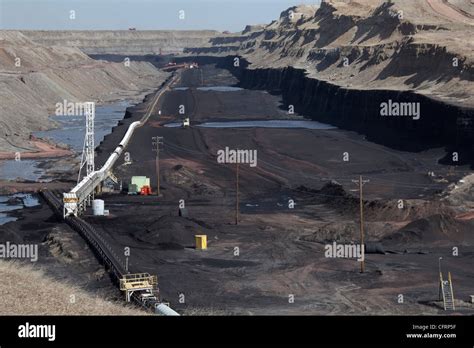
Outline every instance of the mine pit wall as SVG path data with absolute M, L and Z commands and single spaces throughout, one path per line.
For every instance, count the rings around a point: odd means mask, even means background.
M 303 70 L 289 67 L 278 69 L 249 69 L 250 64 L 243 58 L 239 57 L 240 67 L 234 67 L 234 56 L 191 55 L 189 51 L 186 56 L 175 57 L 170 60 L 178 63 L 194 61 L 200 64 L 216 64 L 217 67 L 229 70 L 240 81 L 239 86 L 243 88 L 265 90 L 275 94 L 281 94 L 286 108 L 293 104 L 296 112 L 310 119 L 334 125 L 342 129 L 354 131 L 364 135 L 370 141 L 403 151 L 412 151 L 416 152 L 438 147 L 446 148 L 446 156 L 440 159 L 440 163 L 453 166 L 469 164 L 474 168 L 474 110 L 444 103 L 410 91 L 372 90 L 364 90 L 348 89 L 306 76 Z M 395 102 L 420 102 L 420 120 L 415 120 L 406 116 L 380 116 L 380 104 L 391 100 Z M 152 55 L 131 56 L 131 60 L 146 61 L 163 64 L 162 60 L 170 57 L 159 57 Z M 459 162 L 452 162 L 452 152 L 459 152 Z M 125 56 L 115 54 L 114 59 L 123 60 Z M 112 58 L 97 56 L 93 58 Z
M 354 90 L 342 88 L 326 82 L 306 77 L 304 71 L 292 68 L 283 69 L 267 69 L 245 70 L 241 77 L 241 86 L 247 88 L 251 88 L 273 90 L 282 94 L 285 104 L 294 105 L 297 112 L 318 121 L 332 124 L 343 129 L 356 131 L 367 136 L 368 140 L 401 150 L 420 151 L 435 147 L 446 146 L 461 151 L 470 146 L 471 157 L 474 138 L 473 125 L 471 120 L 470 129 L 463 129 L 458 126 L 458 120 L 465 118 L 473 119 L 473 110 L 469 110 L 443 103 L 412 92 L 407 92 L 384 90 Z M 420 102 L 420 120 L 414 120 L 410 117 L 404 116 L 393 117 L 380 115 L 381 104 L 390 100 L 394 102 Z
M 190 57 L 176 59 L 180 61 L 194 60 L 201 64 L 214 63 L 219 67 L 229 69 L 240 81 L 240 88 L 267 90 L 272 93 L 282 94 L 285 106 L 294 105 L 296 112 L 316 121 L 332 124 L 342 129 L 354 131 L 365 135 L 369 141 L 384 145 L 399 150 L 416 152 L 438 147 L 444 147 L 448 153 L 439 162 L 448 165 L 462 165 L 469 164 L 474 167 L 474 110 L 444 103 L 410 91 L 372 90 L 359 90 L 343 88 L 326 82 L 307 77 L 303 70 L 289 67 L 278 69 L 249 69 L 249 63 L 240 57 L 240 68 L 234 68 L 234 56 L 221 57 L 205 56 Z M 390 101 L 395 102 L 420 102 L 420 120 L 415 120 L 406 116 L 380 116 L 381 103 Z M 459 162 L 452 162 L 452 152 L 459 152 Z
M 77 47 L 87 54 L 105 54 L 128 55 L 162 54 L 177 53 L 182 52 L 185 47 L 199 47 L 207 45 L 210 39 L 221 33 L 211 30 L 33 30 L 35 31 L 23 30 L 22 33 L 34 42 L 47 46 Z

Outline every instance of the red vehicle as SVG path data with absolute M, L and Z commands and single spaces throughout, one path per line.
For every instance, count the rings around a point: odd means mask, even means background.
M 140 194 L 146 196 L 151 195 L 151 190 L 150 186 L 143 186 L 140 191 Z

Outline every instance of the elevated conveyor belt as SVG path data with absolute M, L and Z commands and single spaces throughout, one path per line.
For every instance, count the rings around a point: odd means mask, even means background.
M 175 72 L 164 84 L 160 90 L 156 93 L 141 120 L 131 123 L 121 142 L 100 169 L 89 174 L 70 191 L 63 194 L 63 202 L 51 191 L 43 191 L 42 195 L 58 217 L 63 218 L 66 223 L 83 237 L 110 272 L 112 277 L 125 293 L 127 301 L 132 301 L 148 309 L 152 309 L 156 313 L 167 315 L 180 315 L 159 300 L 156 277 L 146 273 L 130 273 L 124 263 L 104 237 L 89 224 L 77 216 L 85 209 L 86 203 L 99 185 L 110 176 L 114 165 L 128 144 L 137 128 L 143 126 L 148 120 L 162 95 L 176 80 L 178 76 Z
M 114 281 L 125 294 L 127 302 L 132 301 L 148 310 L 152 310 L 156 313 L 177 316 L 178 314 L 168 306 L 160 301 L 156 276 L 153 276 L 148 273 L 134 273 L 128 272 L 123 261 L 115 251 L 107 240 L 89 224 L 77 216 L 72 215 L 64 217 L 64 220 L 71 228 L 79 233 L 89 245 L 99 259 L 106 267 L 109 271 Z M 40 193 L 59 218 L 63 218 L 63 210 L 62 203 L 55 193 L 45 190 Z
M 160 98 L 169 87 L 172 84 L 176 81 L 178 75 L 174 74 L 155 95 L 147 110 L 141 120 L 131 123 L 127 131 L 122 140 L 100 170 L 91 173 L 85 177 L 70 191 L 63 194 L 63 217 L 74 215 L 77 216 L 83 211 L 88 200 L 98 186 L 111 175 L 111 171 L 115 163 L 125 149 L 137 128 L 142 126 L 147 122 Z

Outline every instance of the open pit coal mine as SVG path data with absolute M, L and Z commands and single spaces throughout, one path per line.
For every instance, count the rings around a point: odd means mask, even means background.
M 244 58 L 236 56 L 218 57 L 201 55 L 178 58 L 149 56 L 136 56 L 135 59 L 151 62 L 160 68 L 169 61 L 181 62 L 194 61 L 200 64 L 214 64 L 218 67 L 230 71 L 239 81 L 238 86 L 246 89 L 265 90 L 273 94 L 280 95 L 285 108 L 292 104 L 296 113 L 313 120 L 326 123 L 365 135 L 369 141 L 399 150 L 417 152 L 439 147 L 446 149 L 446 156 L 439 159 L 440 163 L 453 166 L 466 165 L 474 166 L 474 109 L 465 106 L 450 104 L 411 91 L 347 89 L 306 75 L 304 70 L 288 67 L 284 68 L 248 69 L 249 64 Z M 419 103 L 423 116 L 415 122 L 409 117 L 380 117 L 380 105 L 389 100 L 395 103 Z M 96 58 L 122 62 L 125 56 L 114 55 L 92 55 Z M 452 156 L 453 151 L 459 153 L 458 160 L 453 161 Z M 239 67 L 234 66 L 235 57 L 239 57 Z M 184 53 L 191 54 L 198 50 L 194 49 Z
M 155 93 L 147 95 L 141 103 L 127 108 L 125 116 L 97 148 L 96 165 L 102 167 L 132 124 L 140 120 L 151 109 L 150 117 L 142 127 L 137 128 L 127 147 L 128 163 L 123 156 L 115 163 L 114 174 L 122 184 L 122 191 L 104 192 L 96 197 L 104 200 L 109 216 L 94 216 L 89 207 L 82 217 L 118 256 L 124 248 L 130 248 L 129 268 L 158 276 L 159 298 L 181 314 L 324 314 L 444 314 L 437 295 L 437 261 L 443 256 L 443 266 L 453 274 L 457 301 L 456 313 L 467 314 L 473 311 L 466 299 L 470 296 L 474 247 L 472 220 L 460 218 L 457 210 L 442 200 L 442 192 L 469 173 L 472 151 L 472 128 L 459 126 L 458 119 L 472 117 L 472 110 L 451 106 L 408 92 L 347 90 L 305 77 L 302 71 L 294 69 L 248 69 L 244 60 L 240 70 L 233 67 L 234 57 L 171 57 L 144 56 L 135 58 L 162 67 L 169 61 L 198 63 L 200 68 L 180 70 L 175 73 L 176 80 L 157 100 Z M 39 248 L 52 276 L 60 278 L 68 274 L 93 292 L 107 292 L 118 300 L 122 296 L 103 275 L 98 282 L 89 280 L 87 275 L 98 271 L 84 242 L 54 216 L 43 201 L 39 207 L 25 209 L 18 221 L 0 228 L 18 240 L 29 240 L 40 225 L 43 241 Z M 365 273 L 359 273 L 359 262 L 355 259 L 328 257 L 334 242 L 357 246 L 359 239 L 359 199 L 353 181 L 361 174 L 371 181 L 364 186 L 365 236 L 366 240 Z M 207 122 L 288 120 L 288 105 L 295 106 L 294 120 L 314 120 L 334 126 L 327 129 L 273 128 L 210 128 L 201 126 Z M 239 224 L 235 221 L 236 193 L 236 165 L 217 163 L 217 152 L 225 147 L 258 150 L 258 166 L 239 165 Z M 420 102 L 424 117 L 418 123 L 398 118 L 382 121 L 375 110 L 386 99 Z M 138 175 L 150 178 L 152 195 L 146 196 L 125 194 L 131 178 Z M 164 138 L 160 159 L 161 196 L 157 198 L 156 154 L 153 150 L 152 137 Z M 178 110 L 184 104 L 191 121 L 190 128 L 166 126 L 184 119 Z M 464 161 L 453 171 L 446 152 L 458 150 Z M 207 235 L 207 250 L 196 249 L 195 235 Z M 54 238 L 55 253 L 51 252 L 51 233 L 65 232 L 66 240 Z M 71 245 L 78 247 L 82 255 L 64 254 Z M 94 58 L 122 61 L 122 56 L 100 56 Z M 408 300 L 404 306 L 396 300 L 401 293 Z M 459 256 L 449 256 L 454 246 L 460 249 Z M 349 164 L 343 161 L 343 152 L 351 153 Z M 81 264 L 71 262 L 82 256 L 88 261 Z M 186 212 L 180 211 L 180 202 L 185 202 Z M 436 179 L 426 174 L 430 171 L 436 172 Z
M 256 343 L 312 341 L 338 343 L 422 342 L 448 344 L 471 342 L 474 305 L 474 73 L 472 0 L 323 0 L 279 10 L 276 2 L 264 1 L 267 11 L 256 2 L 232 5 L 223 1 L 136 2 L 105 1 L 99 6 L 87 4 L 86 22 L 80 3 L 72 31 L 65 28 L 64 19 L 33 28 L 41 22 L 36 1 L 15 13 L 16 2 L 6 0 L 5 30 L 0 24 L 0 312 L 0 348 L 30 342 L 75 340 L 75 344 L 136 344 L 144 339 L 158 343 L 250 341 Z M 244 24 L 239 32 L 230 30 L 238 21 L 275 18 L 265 24 Z M 86 30 L 103 11 L 100 29 Z M 211 17 L 217 17 L 226 30 L 221 31 Z M 106 30 L 115 22 L 122 30 Z M 310 335 L 301 329 L 307 325 L 313 328 Z

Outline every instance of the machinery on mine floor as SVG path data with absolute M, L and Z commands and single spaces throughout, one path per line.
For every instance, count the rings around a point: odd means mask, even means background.
M 115 163 L 121 155 L 128 144 L 135 130 L 144 125 L 150 116 L 160 97 L 170 84 L 174 83 L 177 77 L 173 76 L 166 83 L 160 91 L 155 96 L 153 100 L 150 104 L 147 111 L 140 121 L 132 122 L 126 132 L 120 143 L 109 157 L 100 170 L 95 170 L 94 161 L 93 131 L 94 109 L 87 113 L 88 117 L 86 117 L 87 127 L 85 144 L 87 148 L 84 153 L 86 154 L 87 174 L 72 190 L 63 194 L 63 217 L 80 215 L 92 201 L 96 192 L 100 191 L 101 185 L 105 180 L 113 176 L 112 170 Z
M 185 118 L 182 122 L 182 128 L 186 128 L 190 127 L 190 120 L 189 118 Z
M 78 232 L 95 252 L 95 253 L 109 271 L 114 281 L 119 284 L 119 289 L 125 293 L 125 298 L 127 302 L 133 302 L 148 310 L 152 310 L 157 314 L 177 316 L 179 315 L 165 303 L 160 301 L 158 286 L 157 277 L 148 273 L 129 273 L 128 262 L 124 263 L 120 257 L 116 252 L 108 240 L 91 225 L 77 216 L 72 215 L 62 216 L 62 203 L 58 198 L 56 194 L 47 190 L 42 190 L 41 194 L 53 211 L 59 217 L 63 217 L 65 222 L 74 230 Z
M 178 64 L 174 62 L 169 62 L 167 65 L 162 68 L 162 70 L 167 71 L 175 71 L 181 69 L 195 69 L 199 68 L 199 67 L 198 63 L 194 62 L 190 63 L 186 63 Z
M 439 293 L 440 301 L 442 298 L 443 302 L 444 310 L 455 310 L 454 296 L 452 282 L 451 274 L 452 273 L 448 272 L 448 279 L 444 281 L 442 273 L 440 271 L 440 280 Z
M 140 195 L 145 196 L 151 195 L 152 194 L 151 187 L 149 186 L 143 186 L 140 191 Z
M 148 273 L 140 273 L 136 274 L 128 274 L 124 275 L 122 279 L 120 279 L 120 290 L 124 291 L 126 300 L 127 302 L 131 302 L 132 296 L 136 296 L 142 303 L 146 304 L 151 301 L 157 301 L 158 296 L 157 277 L 153 276 Z
M 91 172 L 86 176 L 69 192 L 63 194 L 64 212 L 64 216 L 73 215 L 77 216 L 81 212 L 85 210 L 87 204 L 97 188 L 106 178 L 110 177 L 112 168 L 114 164 L 120 156 L 130 139 L 135 129 L 143 124 L 141 121 L 136 121 L 131 124 L 124 137 L 117 147 L 100 170 Z
M 152 193 L 150 182 L 149 178 L 145 176 L 133 176 L 129 185 L 128 186 L 128 195 L 145 195 L 143 196 L 151 195 Z
M 92 226 L 78 216 L 94 198 L 95 193 L 100 191 L 103 182 L 109 178 L 116 183 L 119 182 L 112 172 L 113 167 L 129 142 L 135 130 L 145 124 L 153 111 L 162 93 L 176 80 L 176 76 L 172 76 L 154 97 L 141 121 L 132 122 L 118 146 L 99 170 L 95 170 L 93 138 L 94 114 L 93 105 L 89 105 L 86 120 L 86 132 L 84 150 L 85 158 L 84 162 L 87 167 L 87 175 L 81 180 L 77 184 L 73 189 L 68 192 L 63 193 L 62 201 L 58 199 L 57 194 L 47 191 L 42 191 L 42 196 L 52 208 L 56 215 L 62 218 L 69 226 L 80 234 L 95 252 L 97 256 L 108 269 L 114 280 L 120 284 L 120 290 L 125 291 L 127 302 L 132 300 L 146 308 L 152 309 L 157 313 L 165 315 L 180 315 L 160 301 L 157 284 L 157 277 L 146 273 L 140 273 L 130 274 L 128 266 L 128 258 L 125 266 L 108 240 Z M 144 192 L 151 193 L 148 179 L 148 187 Z M 100 206 L 103 210 L 103 201 Z

